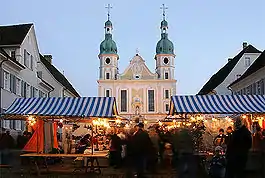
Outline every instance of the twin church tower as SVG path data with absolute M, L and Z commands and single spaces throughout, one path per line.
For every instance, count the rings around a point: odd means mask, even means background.
M 108 19 L 105 23 L 105 38 L 100 45 L 100 52 L 98 56 L 100 61 L 98 87 L 98 92 L 99 96 L 111 97 L 110 96 L 116 97 L 117 106 L 120 114 L 130 119 L 134 119 L 147 122 L 152 122 L 164 117 L 169 110 L 170 95 L 176 95 L 176 81 L 174 78 L 174 60 L 175 56 L 173 43 L 168 39 L 168 23 L 165 19 L 165 10 L 166 8 L 163 3 L 163 19 L 161 22 L 161 37 L 156 46 L 156 52 L 155 56 L 156 66 L 155 72 L 151 72 L 146 65 L 142 57 L 137 53 L 130 61 L 130 63 L 123 73 L 119 73 L 118 64 L 119 59 L 117 46 L 115 42 L 112 38 L 113 25 L 109 18 L 110 15 L 108 11 Z M 112 7 L 108 6 L 108 10 Z

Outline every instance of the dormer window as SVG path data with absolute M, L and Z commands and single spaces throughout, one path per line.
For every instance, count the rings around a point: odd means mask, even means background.
M 250 61 L 250 57 L 245 57 L 245 67 L 249 67 L 251 62 Z

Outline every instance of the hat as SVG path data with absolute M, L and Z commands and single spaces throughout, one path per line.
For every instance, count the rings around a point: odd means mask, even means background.
M 216 146 L 218 147 L 215 147 L 215 151 L 222 151 L 224 149 L 220 146 Z

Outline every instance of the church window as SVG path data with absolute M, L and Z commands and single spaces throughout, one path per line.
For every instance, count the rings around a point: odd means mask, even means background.
M 164 61 L 164 64 L 168 64 L 169 62 L 169 60 L 166 56 L 163 61 Z
M 166 104 L 165 107 L 166 112 L 170 111 L 169 110 L 169 104 Z
M 110 90 L 106 90 L 105 96 L 108 97 L 110 97 Z
M 110 79 L 110 73 L 106 73 L 106 79 Z
M 168 72 L 165 72 L 165 79 L 166 79 L 170 78 L 168 76 Z
M 127 90 L 121 90 L 121 112 L 127 112 Z
M 106 58 L 105 62 L 107 63 L 105 64 L 110 64 L 110 58 Z
M 154 90 L 148 90 L 148 111 L 150 112 L 154 112 L 155 111 L 154 100 Z
M 169 90 L 165 90 L 165 98 L 168 99 L 169 97 Z
M 111 31 L 109 30 L 111 29 L 107 28 L 107 32 Z

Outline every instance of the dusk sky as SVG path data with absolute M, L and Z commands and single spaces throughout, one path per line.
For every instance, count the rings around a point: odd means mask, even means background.
M 65 75 L 82 96 L 97 96 L 97 81 L 99 74 L 99 46 L 104 37 L 104 24 L 107 19 L 107 11 L 105 7 L 109 2 L 112 6 L 110 19 L 114 25 L 113 38 L 117 45 L 118 49 L 120 74 L 126 68 L 138 48 L 140 54 L 146 62 L 150 70 L 154 72 L 155 64 L 154 60 L 156 44 L 160 38 L 160 23 L 162 19 L 162 12 L 160 8 L 163 3 L 167 6 L 166 19 L 169 24 L 169 39 L 173 42 L 175 49 L 175 77 L 177 81 L 177 94 L 196 94 L 210 77 L 220 69 L 226 63 L 228 58 L 233 57 L 242 49 L 242 43 L 246 42 L 263 51 L 265 47 L 265 0 L 200 0 L 188 0 L 184 1 L 166 0 L 135 0 L 131 1 L 121 0 L 75 0 L 2 0 L 1 7 L 0 25 L 24 23 L 34 23 L 40 52 L 53 55 L 53 63 L 60 71 L 64 71 Z

